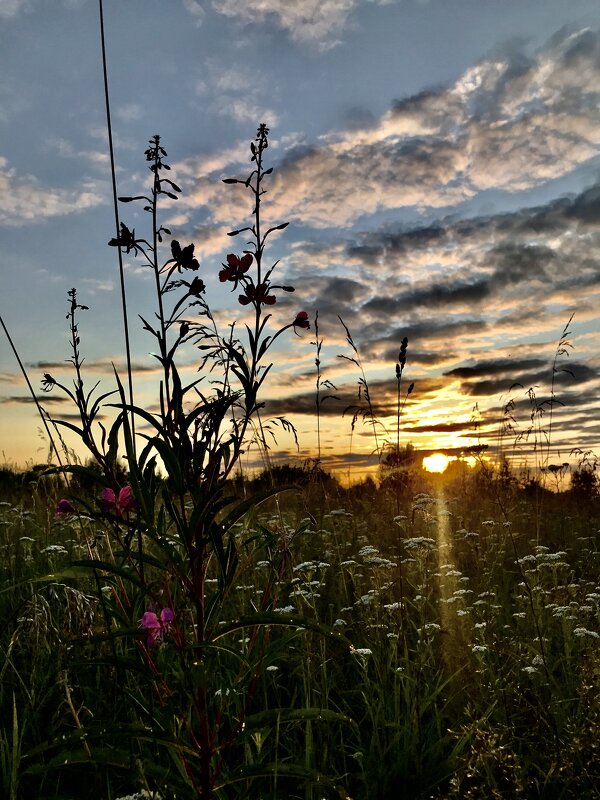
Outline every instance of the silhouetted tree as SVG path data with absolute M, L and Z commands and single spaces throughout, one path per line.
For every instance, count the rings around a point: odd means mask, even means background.
M 583 467 L 574 470 L 571 476 L 571 492 L 579 498 L 584 499 L 592 499 L 600 496 L 600 490 L 598 474 L 592 469 L 588 467 Z

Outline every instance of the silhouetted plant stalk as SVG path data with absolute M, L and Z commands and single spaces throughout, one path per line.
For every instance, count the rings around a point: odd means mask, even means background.
M 548 401 L 549 410 L 548 433 L 548 447 L 546 455 L 546 462 L 545 466 L 549 468 L 550 448 L 552 439 L 554 410 L 554 405 L 565 405 L 556 397 L 555 388 L 557 375 L 562 372 L 568 374 L 574 379 L 574 374 L 569 368 L 559 365 L 559 361 L 563 356 L 569 357 L 569 351 L 574 348 L 570 340 L 571 333 L 570 326 L 574 317 L 573 313 L 564 327 L 554 355 L 552 366 L 552 373 L 550 391 L 550 397 Z
M 414 383 L 410 384 L 403 400 L 401 394 L 401 384 L 406 361 L 408 338 L 404 337 L 401 343 L 396 368 L 396 420 L 395 441 L 391 437 L 389 430 L 386 426 L 376 415 L 367 378 L 363 368 L 358 349 L 348 328 L 342 318 L 338 316 L 346 334 L 346 340 L 353 352 L 353 356 L 341 354 L 337 357 L 348 361 L 358 367 L 360 374 L 358 381 L 358 404 L 348 406 L 343 413 L 352 412 L 351 432 L 353 432 L 359 418 L 372 427 L 375 448 L 380 466 L 382 461 L 384 451 L 387 451 L 386 464 L 397 470 L 402 459 L 400 444 L 400 417 L 408 398 L 414 390 Z M 378 429 L 387 438 L 381 445 L 378 434 Z
M 154 318 L 139 315 L 144 328 L 155 340 L 162 371 L 157 414 L 127 401 L 122 383 L 116 375 L 119 402 L 109 404 L 118 411 L 109 432 L 97 420 L 112 391 L 96 396 L 97 385 L 85 390 L 77 313 L 88 308 L 78 303 L 76 289 L 69 290 L 70 362 L 75 372 L 73 390 L 46 373 L 42 385 L 46 392 L 58 387 L 78 408 L 80 423 L 55 420 L 78 436 L 100 471 L 71 464 L 67 469 L 95 480 L 99 494 L 92 503 L 82 499 L 62 500 L 57 512 L 70 513 L 79 503 L 91 517 L 109 524 L 118 549 L 109 562 L 91 558 L 79 566 L 101 572 L 111 587 L 114 620 L 107 625 L 109 637 L 129 636 L 145 668 L 146 680 L 160 703 L 147 710 L 144 722 L 156 731 L 175 726 L 169 746 L 196 797 L 205 799 L 228 780 L 226 757 L 244 731 L 268 647 L 270 625 L 284 621 L 281 615 L 268 615 L 279 594 L 278 582 L 286 562 L 287 543 L 272 552 L 272 570 L 256 615 L 226 625 L 220 616 L 240 569 L 239 545 L 234 525 L 267 494 L 241 502 L 226 493 L 226 482 L 242 455 L 253 426 L 265 434 L 261 425 L 259 392 L 273 365 L 267 358 L 273 345 L 286 330 L 309 329 L 308 313 L 302 312 L 273 332 L 267 327 L 272 315 L 264 310 L 277 302 L 277 291 L 294 292 L 294 287 L 272 283 L 277 263 L 265 265 L 265 251 L 270 235 L 287 227 L 285 222 L 264 229 L 260 212 L 265 179 L 273 170 L 264 168 L 263 157 L 268 145 L 268 128 L 262 124 L 250 146 L 250 160 L 255 166 L 246 178 L 228 178 L 226 184 L 240 184 L 253 195 L 252 224 L 228 235 L 251 234 L 241 254 L 230 253 L 219 274 L 221 283 L 231 283 L 239 304 L 252 310 L 252 324 L 231 324 L 226 335 L 220 333 L 206 299 L 193 244 L 183 245 L 172 239 L 168 259 L 161 260 L 162 239 L 172 233 L 159 223 L 159 204 L 163 194 L 175 201 L 182 189 L 164 173 L 170 169 L 159 135 L 152 137 L 145 155 L 153 178 L 149 194 L 120 197 L 122 203 L 142 201 L 151 218 L 151 237 L 141 238 L 123 222 L 109 245 L 142 261 L 154 274 L 157 308 Z M 233 693 L 226 716 L 210 676 L 232 658 L 218 641 L 242 628 L 250 632 L 244 658 L 227 667 Z M 184 386 L 176 363 L 182 346 L 194 343 L 201 352 L 199 376 Z M 121 441 L 126 448 L 128 476 L 123 480 L 118 453 Z M 132 418 L 145 445 L 137 456 Z M 147 637 L 131 633 L 140 620 Z M 166 480 L 156 473 L 159 461 L 166 472 Z M 274 422 L 294 430 L 284 417 Z M 206 582 L 211 574 L 217 579 L 216 588 Z M 98 440 L 94 432 L 97 423 L 102 434 Z
M 316 348 L 315 366 L 316 368 L 316 378 L 315 385 L 316 393 L 315 400 L 317 424 L 317 461 L 315 465 L 315 470 L 318 470 L 321 462 L 321 406 L 327 399 L 339 399 L 334 395 L 329 394 L 322 396 L 321 391 L 323 387 L 335 391 L 337 390 L 335 385 L 330 381 L 322 377 L 321 353 L 323 341 L 319 334 L 318 309 L 315 314 L 314 324 L 315 336 L 315 341 L 310 343 Z
M 549 472 L 555 475 L 565 465 L 553 465 L 549 464 L 552 439 L 555 406 L 560 406 L 564 405 L 556 394 L 556 378 L 559 373 L 565 373 L 574 378 L 572 370 L 559 364 L 561 358 L 568 355 L 573 346 L 569 338 L 571 334 L 570 327 L 574 315 L 573 313 L 564 327 L 554 353 L 551 369 L 549 397 L 540 400 L 533 385 L 527 391 L 530 422 L 528 427 L 525 431 L 518 433 L 515 439 L 515 447 L 522 441 L 529 445 L 533 439 L 534 466 L 535 472 L 530 482 L 535 490 L 536 510 L 536 542 L 540 542 L 542 510 L 546 478 Z M 546 425 L 544 418 L 546 414 L 548 421 Z
M 396 378 L 397 388 L 396 407 L 397 411 L 396 430 L 396 447 L 398 454 L 400 451 L 400 419 L 403 403 L 401 406 L 401 386 L 403 373 L 406 362 L 406 358 L 408 343 L 408 338 L 404 337 L 402 341 L 396 365 Z M 414 384 L 410 385 L 407 396 L 411 395 Z
M 360 375 L 358 379 L 358 395 L 359 405 L 353 405 L 346 408 L 344 412 L 352 411 L 353 415 L 351 426 L 353 432 L 358 419 L 362 418 L 363 422 L 371 425 L 375 444 L 375 450 L 379 461 L 381 460 L 382 450 L 379 445 L 378 428 L 384 430 L 382 422 L 377 419 L 371 399 L 371 396 L 367 380 L 357 347 L 347 326 L 341 317 L 338 314 L 338 318 L 346 334 L 346 341 L 354 353 L 354 357 L 341 354 L 337 357 L 348 361 L 356 366 L 360 371 Z

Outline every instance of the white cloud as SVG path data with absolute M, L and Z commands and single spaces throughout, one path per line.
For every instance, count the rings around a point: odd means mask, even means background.
M 47 142 L 47 150 L 64 158 L 73 159 L 81 159 L 104 170 L 109 163 L 109 156 L 107 152 L 100 150 L 78 149 L 69 141 L 63 138 L 50 138 Z
M 30 175 L 18 175 L 15 169 L 10 167 L 6 159 L 0 156 L 0 225 L 18 225 L 81 211 L 101 204 L 105 199 L 98 192 L 96 185 L 90 182 L 84 183 L 83 188 L 76 190 L 46 187 L 42 186 L 36 178 Z
M 22 12 L 30 12 L 35 6 L 40 4 L 39 0 L 0 0 L 0 18 L 8 19 L 13 18 Z M 89 0 L 63 0 L 62 4 L 66 9 L 77 8 Z
M 408 207 L 431 209 L 455 206 L 487 188 L 515 192 L 532 188 L 565 175 L 600 153 L 600 112 L 598 86 L 600 82 L 600 34 L 585 30 L 555 37 L 532 58 L 513 52 L 485 59 L 469 69 L 450 87 L 423 92 L 395 103 L 373 126 L 325 135 L 312 147 L 290 144 L 269 188 L 269 212 L 273 218 L 293 221 L 317 228 L 352 226 L 358 219 L 379 212 Z M 188 177 L 188 204 L 209 207 L 213 222 L 233 225 L 245 212 L 242 195 L 206 178 L 211 170 L 222 170 L 233 176 L 240 167 L 240 147 L 233 152 L 217 154 L 209 164 L 187 162 L 185 171 Z M 252 87 L 260 84 L 257 76 L 232 68 L 219 75 L 213 75 L 207 86 L 218 80 L 229 113 L 241 120 L 257 119 L 258 96 Z M 208 92 L 205 84 L 198 91 Z
M 270 126 L 276 126 L 279 122 L 278 114 L 269 107 L 263 95 L 267 94 L 264 87 L 268 84 L 260 71 L 249 67 L 232 65 L 226 68 L 210 60 L 204 66 L 203 72 L 207 77 L 196 82 L 196 93 L 203 98 L 204 106 L 208 101 L 208 108 L 211 113 L 233 118 L 238 122 L 245 123 L 250 122 L 254 124 L 259 120 Z
M 90 278 L 83 278 L 81 282 L 85 285 L 86 290 L 89 294 L 94 295 L 98 292 L 112 292 L 114 288 L 114 284 L 112 280 L 102 280 Z
M 358 0 L 284 0 L 246 0 L 242 3 L 237 0 L 213 0 L 213 9 L 226 16 L 234 17 L 246 22 L 261 22 L 267 19 L 274 21 L 277 26 L 287 31 L 293 41 L 303 44 L 315 44 L 324 50 L 339 44 L 339 35 L 346 25 L 352 12 L 358 4 Z
M 124 122 L 132 122 L 140 120 L 144 114 L 144 109 L 139 103 L 129 103 L 118 107 L 115 111 L 115 115 Z
M 30 4 L 29 0 L 0 0 L 0 18 L 12 18 L 21 12 L 30 8 Z
M 600 35 L 586 30 L 554 39 L 526 64 L 517 53 L 503 60 L 489 59 L 468 70 L 452 87 L 423 93 L 399 102 L 372 127 L 324 137 L 319 145 L 291 155 L 280 168 L 270 199 L 276 216 L 298 220 L 317 227 L 350 225 L 362 215 L 381 210 L 412 206 L 433 208 L 456 204 L 482 190 L 494 188 L 515 191 L 528 189 L 567 174 L 600 153 L 600 119 L 598 86 L 600 82 Z
M 199 0 L 183 0 L 183 5 L 185 9 L 189 13 L 194 17 L 196 26 L 199 27 L 201 26 L 204 18 L 205 12 Z
M 211 6 L 216 12 L 244 23 L 256 23 L 271 22 L 287 33 L 292 40 L 298 44 L 312 46 L 324 52 L 341 43 L 341 34 L 351 23 L 352 14 L 361 4 L 382 6 L 394 4 L 396 0 L 211 0 Z M 196 24 L 201 26 L 205 13 L 200 0 L 183 0 L 184 8 L 197 20 Z

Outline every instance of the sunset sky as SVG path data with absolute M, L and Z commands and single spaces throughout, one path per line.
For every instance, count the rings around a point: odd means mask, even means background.
M 377 414 L 395 443 L 396 362 L 402 337 L 409 337 L 404 382 L 415 387 L 402 412 L 401 441 L 425 450 L 455 453 L 483 442 L 494 457 L 505 405 L 514 399 L 514 431 L 504 439 L 534 465 L 530 388 L 539 403 L 550 398 L 556 347 L 571 316 L 568 353 L 557 359 L 549 462 L 578 462 L 571 449 L 600 450 L 600 4 L 594 0 L 104 0 L 106 36 L 119 195 L 138 194 L 149 186 L 144 151 L 152 134 L 160 134 L 182 198 L 164 205 L 163 222 L 183 244 L 194 241 L 211 305 L 225 327 L 240 311 L 236 298 L 217 278 L 223 259 L 240 247 L 226 232 L 248 223 L 249 198 L 221 180 L 249 172 L 249 143 L 261 121 L 272 128 L 267 165 L 275 167 L 263 210 L 271 224 L 291 223 L 272 245 L 270 260 L 281 259 L 277 281 L 297 287 L 272 307 L 275 324 L 287 324 L 300 309 L 320 318 L 322 377 L 338 387 L 321 411 L 322 458 L 325 468 L 364 470 L 375 463 L 372 430 L 342 411 L 356 401 L 358 370 L 340 355 L 351 355 L 340 315 L 358 347 Z M 88 381 L 112 388 L 112 362 L 123 371 L 124 356 L 117 257 L 106 242 L 114 236 L 97 2 L 93 0 L 0 0 L 0 312 L 37 390 L 44 372 L 69 381 L 66 292 L 73 286 L 88 309 L 79 320 Z M 286 338 L 264 392 L 265 416 L 286 414 L 298 429 L 300 451 L 283 435 L 275 452 L 287 461 L 316 455 L 314 330 Z M 44 461 L 49 448 L 5 334 L 0 330 L 0 454 L 10 464 Z M 152 276 L 128 257 L 125 268 L 139 403 L 155 407 L 157 373 L 150 340 L 137 323 L 137 313 L 152 313 Z M 120 207 L 121 218 L 143 236 L 149 216 L 129 205 Z M 40 394 L 49 412 L 63 416 L 73 412 L 58 396 Z M 189 349 L 187 369 L 192 375 L 199 357 Z M 549 405 L 539 424 L 549 429 Z

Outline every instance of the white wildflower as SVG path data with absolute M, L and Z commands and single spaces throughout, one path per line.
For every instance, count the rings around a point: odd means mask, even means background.
M 420 549 L 429 550 L 435 548 L 436 543 L 434 539 L 426 537 L 420 536 L 404 539 L 404 545 L 405 549 L 410 550 L 416 550 Z
M 351 645 L 350 650 L 352 654 L 364 657 L 372 656 L 372 650 L 367 648 L 355 648 Z
M 600 634 L 594 631 L 592 631 L 582 627 L 578 627 L 573 630 L 574 635 L 580 638 L 589 637 L 597 639 L 600 638 Z

